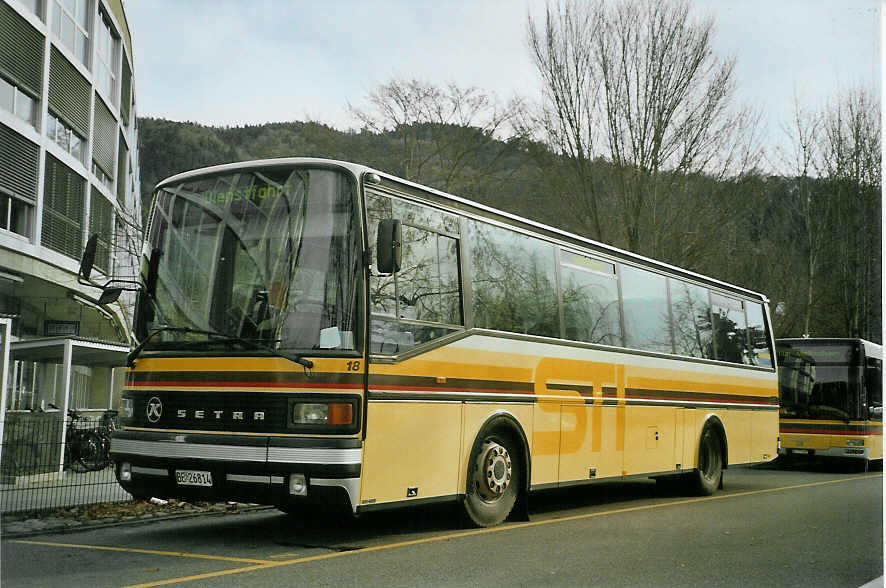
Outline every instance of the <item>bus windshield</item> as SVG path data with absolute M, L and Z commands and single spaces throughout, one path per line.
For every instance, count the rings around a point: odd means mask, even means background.
M 852 344 L 816 343 L 807 344 L 780 341 L 776 344 L 778 356 L 781 416 L 795 418 L 846 420 L 857 418 L 861 399 L 861 375 L 855 348 Z
M 200 177 L 166 185 L 156 193 L 148 246 L 160 255 L 152 294 L 143 295 L 136 314 L 136 332 L 145 350 L 175 350 L 217 351 L 235 344 L 299 353 L 311 350 L 355 350 L 361 278 L 361 233 L 358 222 L 356 184 L 351 176 L 337 169 L 289 167 L 256 167 Z

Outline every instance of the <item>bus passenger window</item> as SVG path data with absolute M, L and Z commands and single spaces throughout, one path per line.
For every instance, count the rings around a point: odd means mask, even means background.
M 762 305 L 758 303 L 745 301 L 747 321 L 747 329 L 748 335 L 746 359 L 749 364 L 764 367 L 772 367 L 772 355 L 769 344 L 769 335 L 766 329 Z
M 561 293 L 563 304 L 565 335 L 567 339 L 607 345 L 621 345 L 618 287 L 614 264 L 565 251 L 561 251 Z
M 515 333 L 553 337 L 560 337 L 559 315 L 556 286 L 554 245 L 510 230 L 478 222 L 471 222 L 471 254 L 474 326 Z
M 677 354 L 692 357 L 714 359 L 713 348 L 710 306 L 707 288 L 676 280 L 670 280 L 671 290 L 671 309 L 673 321 L 675 344 Z
M 666 278 L 659 274 L 624 264 L 619 264 L 619 273 L 622 284 L 622 293 L 625 330 L 625 346 L 630 348 L 667 353 L 673 353 Z
M 711 311 L 714 351 L 718 360 L 736 363 L 748 363 L 745 358 L 746 348 L 746 319 L 742 301 L 711 292 L 711 298 L 712 304 Z

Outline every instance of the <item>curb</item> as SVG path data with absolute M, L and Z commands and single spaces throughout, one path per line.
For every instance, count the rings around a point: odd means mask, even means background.
M 27 519 L 5 523 L 0 527 L 0 540 L 15 539 L 46 534 L 69 534 L 83 531 L 125 526 L 134 526 L 147 524 L 155 522 L 195 518 L 205 516 L 224 516 L 236 515 L 265 510 L 273 510 L 274 506 L 258 505 L 241 505 L 228 509 L 213 508 L 179 513 L 146 514 L 138 516 L 122 517 L 112 517 L 86 521 L 56 517 L 52 517 L 41 519 Z

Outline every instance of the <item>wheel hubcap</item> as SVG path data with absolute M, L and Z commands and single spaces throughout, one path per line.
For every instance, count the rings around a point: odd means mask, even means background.
M 477 461 L 480 478 L 477 482 L 479 493 L 486 500 L 495 500 L 501 497 L 510 485 L 512 474 L 512 467 L 510 455 L 505 447 L 492 441 L 485 441 Z

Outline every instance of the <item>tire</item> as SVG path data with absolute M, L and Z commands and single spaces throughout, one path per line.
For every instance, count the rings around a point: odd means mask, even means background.
M 468 463 L 466 495 L 463 504 L 466 513 L 472 523 L 480 527 L 494 526 L 504 521 L 511 512 L 521 491 L 523 477 L 522 457 L 516 443 L 509 437 L 492 432 L 484 436 L 472 454 Z
M 693 474 L 695 489 L 698 495 L 707 496 L 711 495 L 721 486 L 723 471 L 723 459 L 719 434 L 712 426 L 705 426 L 700 439 L 698 460 L 696 469 Z
M 86 431 L 82 436 L 80 440 L 79 447 L 80 452 L 79 459 L 86 471 L 93 471 L 101 469 L 106 465 L 103 461 L 102 454 L 102 441 L 100 436 L 94 431 Z

